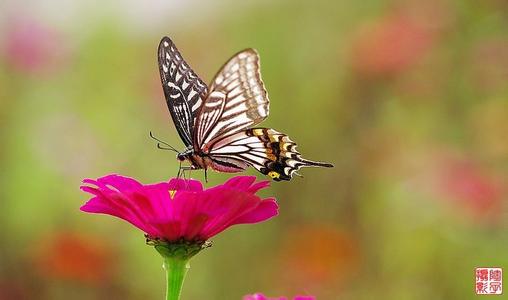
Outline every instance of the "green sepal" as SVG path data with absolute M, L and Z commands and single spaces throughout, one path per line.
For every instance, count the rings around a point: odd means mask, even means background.
M 170 258 L 182 260 L 187 260 L 194 256 L 202 250 L 211 246 L 211 242 L 207 241 L 188 241 L 181 239 L 177 241 L 173 241 L 169 242 L 158 238 L 153 238 L 146 235 L 146 243 L 152 246 L 165 258 Z

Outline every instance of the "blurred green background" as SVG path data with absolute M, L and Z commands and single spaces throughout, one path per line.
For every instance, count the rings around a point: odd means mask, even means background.
M 158 150 L 148 136 L 149 131 L 183 149 L 170 118 L 161 89 L 155 51 L 162 35 L 171 36 L 188 62 L 207 83 L 229 56 L 246 47 L 256 48 L 261 55 L 262 75 L 271 100 L 270 118 L 262 124 L 289 134 L 307 158 L 335 163 L 334 169 L 304 169 L 304 177 L 273 185 L 264 195 L 275 195 L 280 203 L 280 216 L 260 225 L 235 227 L 214 238 L 214 246 L 193 259 L 181 299 L 240 299 L 243 295 L 259 291 L 269 295 L 311 294 L 323 299 L 474 299 L 474 266 L 508 266 L 507 207 L 508 151 L 508 4 L 503 0 L 359 1 L 161 1 L 4 1 L 0 7 L 0 299 L 163 299 L 164 276 L 159 255 L 145 244 L 142 233 L 124 222 L 110 217 L 84 214 L 78 209 L 89 197 L 78 189 L 81 180 L 116 172 L 148 183 L 166 180 L 176 174 L 178 165 L 173 153 Z M 211 172 L 209 186 L 222 182 L 230 176 Z M 201 172 L 192 175 L 203 180 Z M 247 174 L 261 175 L 250 169 Z

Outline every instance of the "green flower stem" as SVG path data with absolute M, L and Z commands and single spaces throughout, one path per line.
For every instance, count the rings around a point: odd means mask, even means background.
M 148 245 L 154 246 L 155 250 L 162 256 L 164 260 L 163 267 L 166 272 L 167 285 L 166 300 L 179 300 L 184 279 L 189 268 L 189 260 L 195 255 L 204 249 L 211 246 L 211 243 L 206 241 L 187 241 L 183 239 L 176 241 L 169 242 L 159 238 L 153 238 L 147 235 L 146 236 L 146 241 Z
M 187 272 L 190 267 L 188 259 L 183 259 L 168 257 L 164 258 L 163 268 L 165 269 L 166 273 L 167 286 L 166 287 L 166 300 L 179 300 L 184 280 Z

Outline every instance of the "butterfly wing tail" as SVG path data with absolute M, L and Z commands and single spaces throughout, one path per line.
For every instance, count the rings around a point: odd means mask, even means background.
M 270 160 L 266 161 L 263 167 L 259 168 L 255 167 L 262 173 L 269 176 L 276 181 L 289 181 L 294 175 L 301 176 L 297 171 L 303 167 L 333 167 L 333 165 L 329 163 L 314 161 L 303 158 L 296 148 L 297 144 L 286 135 L 269 128 L 250 128 L 250 133 L 260 139 L 269 155 Z
M 302 158 L 300 154 L 294 150 L 293 151 L 289 158 L 280 157 L 275 161 L 267 164 L 268 168 L 259 170 L 261 172 L 271 177 L 276 181 L 280 181 L 282 180 L 289 181 L 293 176 L 304 177 L 304 176 L 297 172 L 300 168 L 307 167 L 323 167 L 330 168 L 335 166 L 329 163 L 314 161 Z
M 329 168 L 334 167 L 334 165 L 329 163 L 314 161 L 305 159 L 301 159 L 301 162 L 305 164 L 302 166 L 315 167 L 324 167 Z

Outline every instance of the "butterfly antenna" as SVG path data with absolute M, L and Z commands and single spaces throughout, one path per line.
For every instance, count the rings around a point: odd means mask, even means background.
M 177 153 L 179 153 L 179 151 L 172 146 L 165 142 L 154 136 L 152 132 L 150 130 L 149 134 L 150 138 L 151 138 L 159 143 L 157 143 L 157 148 L 163 150 L 168 150 L 173 151 Z M 165 147 L 161 146 L 163 145 L 167 147 Z

